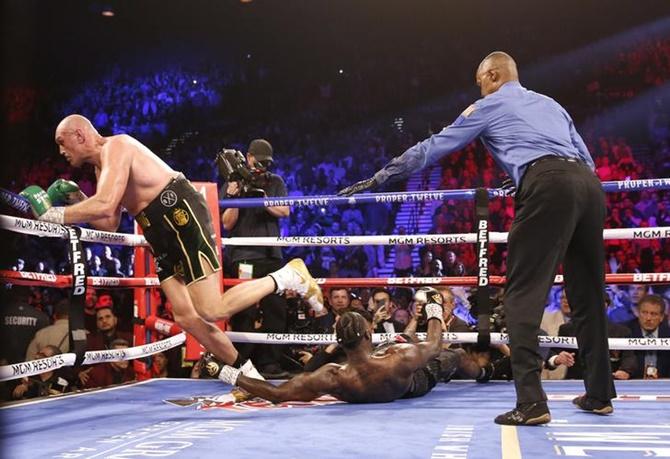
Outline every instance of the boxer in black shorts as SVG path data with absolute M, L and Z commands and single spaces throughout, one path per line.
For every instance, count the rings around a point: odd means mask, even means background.
M 430 362 L 439 356 L 442 346 L 442 305 L 432 301 L 425 305 L 423 312 L 428 324 L 428 334 L 427 341 L 414 344 L 406 343 L 389 345 L 380 353 L 374 352 L 368 323 L 358 312 L 348 311 L 341 315 L 336 325 L 336 336 L 347 357 L 347 362 L 341 365 L 333 363 L 327 364 L 313 372 L 301 374 L 276 387 L 268 382 L 247 377 L 241 371 L 230 366 L 224 366 L 218 378 L 230 384 L 239 386 L 253 396 L 257 396 L 273 402 L 292 401 L 311 401 L 322 395 L 329 394 L 349 403 L 369 403 L 388 402 L 401 398 L 409 398 L 424 395 L 434 386 L 429 370 L 424 371 Z
M 426 366 L 418 369 L 414 373 L 408 391 L 399 398 L 413 398 L 425 395 L 440 381 L 449 381 L 454 374 L 459 370 L 463 354 L 461 349 L 443 349 L 438 357 L 429 361 Z M 326 347 L 319 349 L 305 366 L 305 372 L 312 372 L 329 363 L 335 363 L 342 364 L 346 363 L 347 356 L 343 347 L 338 345 L 329 352 Z M 415 336 L 404 333 L 396 336 L 394 340 L 377 345 L 372 352 L 373 356 L 383 356 L 389 347 L 399 344 L 412 343 L 418 342 Z M 373 321 L 372 314 L 366 310 L 359 310 L 349 307 L 348 312 L 356 312 L 362 316 L 368 324 L 368 332 L 373 333 Z
M 204 198 L 183 175 L 179 174 L 171 180 L 158 196 L 146 208 L 136 215 L 135 219 L 142 228 L 146 240 L 150 243 L 156 263 L 157 274 L 161 282 L 177 274 L 182 277 L 186 286 L 205 277 L 207 272 L 202 263 L 208 263 L 210 272 L 215 272 L 221 269 L 216 253 L 215 234 L 209 210 Z
M 161 288 L 172 305 L 175 321 L 201 344 L 229 365 L 242 366 L 242 359 L 230 340 L 216 324 L 255 304 L 267 295 L 291 290 L 304 297 L 316 311 L 323 308 L 321 291 L 301 260 L 294 260 L 270 275 L 241 284 L 222 292 L 222 282 L 211 217 L 204 199 L 185 178 L 139 141 L 128 135 L 102 136 L 85 116 L 75 114 L 65 117 L 57 126 L 54 138 L 60 154 L 75 168 L 88 164 L 93 166 L 97 180 L 95 194 L 88 198 L 73 181 L 58 179 L 49 189 L 57 202 L 51 202 L 51 197 L 37 186 L 29 187 L 34 215 L 42 221 L 63 224 L 89 223 L 98 230 L 116 231 L 120 225 L 122 208 L 134 216 L 143 229 L 155 255 Z

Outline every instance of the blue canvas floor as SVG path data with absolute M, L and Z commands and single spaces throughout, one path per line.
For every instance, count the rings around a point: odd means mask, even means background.
M 226 403 L 212 399 L 228 392 L 229 387 L 217 381 L 158 379 L 121 387 L 3 407 L 0 411 L 2 457 L 15 459 L 41 457 L 64 458 L 206 457 L 229 458 L 345 458 L 354 457 L 387 458 L 500 458 L 597 457 L 601 458 L 670 457 L 670 381 L 629 381 L 617 383 L 618 394 L 626 399 L 615 402 L 615 415 L 604 417 L 578 412 L 569 400 L 582 392 L 581 382 L 545 382 L 553 418 L 552 423 L 543 427 L 502 428 L 491 421 L 494 416 L 511 408 L 514 401 L 513 384 L 504 382 L 487 383 L 455 382 L 439 385 L 426 397 L 383 404 L 351 405 L 327 399 L 315 404 L 288 404 L 277 407 L 264 402 Z M 164 403 L 164 399 L 181 400 L 178 404 Z

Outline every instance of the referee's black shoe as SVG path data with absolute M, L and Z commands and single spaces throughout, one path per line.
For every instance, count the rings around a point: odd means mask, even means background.
M 601 415 L 607 415 L 613 413 L 613 407 L 611 401 L 604 402 L 587 396 L 583 395 L 577 397 L 572 400 L 572 403 L 577 406 L 581 409 L 585 411 L 590 412 Z
M 546 402 L 543 401 L 539 402 L 517 404 L 517 407 L 513 410 L 500 415 L 495 418 L 495 423 L 503 425 L 536 425 L 545 424 L 551 421 L 551 416 Z

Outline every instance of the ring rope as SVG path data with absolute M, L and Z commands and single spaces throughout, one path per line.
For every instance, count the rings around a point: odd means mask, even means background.
M 148 344 L 124 349 L 115 349 L 91 351 L 86 352 L 82 365 L 86 365 L 123 360 L 132 360 L 145 357 L 179 346 L 185 342 L 186 336 L 183 332 L 163 340 Z M 65 353 L 41 359 L 7 365 L 0 367 L 0 382 L 35 375 L 67 366 L 74 366 L 76 358 L 76 353 Z
M 338 287 L 366 287 L 442 285 L 451 286 L 477 286 L 477 276 L 463 276 L 461 277 L 400 277 L 378 278 L 323 278 L 317 279 L 317 283 L 325 288 Z M 0 283 L 12 283 L 18 285 L 63 288 L 72 286 L 72 276 L 20 271 L 0 270 Z M 87 277 L 87 286 L 101 288 L 119 288 L 160 287 L 160 283 L 157 277 L 120 278 L 114 277 L 92 277 Z M 670 283 L 670 271 L 660 273 L 624 273 L 606 274 L 605 281 L 609 284 L 665 284 Z M 227 287 L 233 286 L 249 280 L 233 278 L 223 278 L 223 285 Z M 490 285 L 504 285 L 506 281 L 506 276 L 490 276 Z M 554 280 L 554 284 L 562 284 L 564 280 L 563 275 L 557 275 Z
M 83 365 L 141 358 L 179 346 L 185 342 L 186 336 L 183 332 L 166 339 L 149 344 L 123 349 L 91 351 L 86 352 Z M 335 335 L 331 334 L 260 333 L 234 332 L 228 330 L 227 335 L 235 343 L 324 345 L 336 343 Z M 73 366 L 76 358 L 75 353 L 66 353 L 42 359 L 0 366 L 0 382 L 35 375 L 67 366 Z M 670 338 L 609 338 L 609 349 L 614 350 L 670 350 Z M 576 337 L 538 336 L 539 346 L 546 348 L 550 347 L 572 349 L 578 349 Z M 476 344 L 478 334 L 474 332 L 460 333 L 445 332 L 442 337 L 444 343 Z M 374 333 L 371 338 L 374 344 L 393 342 L 400 333 Z M 508 335 L 503 333 L 491 333 L 491 345 L 509 344 Z M 416 333 L 417 339 L 426 340 L 426 333 Z
M 67 226 L 63 225 L 18 217 L 4 215 L 0 215 L 0 229 L 31 235 L 46 237 L 67 238 Z M 148 244 L 143 236 L 134 234 L 109 232 L 98 230 L 82 228 L 81 241 L 87 242 L 113 244 L 127 246 L 148 246 Z
M 451 234 L 399 235 L 336 236 L 291 236 L 269 237 L 244 237 L 222 238 L 222 244 L 230 246 L 274 246 L 285 247 L 308 246 L 353 246 L 376 245 L 405 245 L 477 243 L 477 233 L 453 233 Z M 648 227 L 646 228 L 628 228 L 606 229 L 602 233 L 604 240 L 621 240 L 625 239 L 634 240 L 657 239 L 670 238 L 670 227 Z M 507 243 L 508 232 L 489 232 L 489 243 Z
M 452 199 L 457 200 L 473 199 L 476 190 L 439 190 L 426 192 L 373 193 L 348 197 L 327 197 L 236 199 L 223 200 L 219 203 L 221 207 L 266 207 L 282 205 L 298 206 L 415 202 Z M 342 236 L 342 244 L 323 237 L 298 236 L 282 238 L 222 238 L 223 243 L 229 245 L 307 245 L 374 245 L 462 243 L 476 242 L 476 233 L 417 236 Z M 141 346 L 119 350 L 86 351 L 83 364 L 89 364 L 141 358 L 181 345 L 187 338 L 181 333 L 164 340 Z M 29 376 L 76 364 L 76 353 L 67 353 L 47 358 L 0 367 L 0 381 Z M 345 285 L 424 285 L 431 284 L 476 285 L 477 278 L 473 277 L 449 278 L 319 279 L 323 286 Z M 234 342 L 250 342 L 292 344 L 327 344 L 335 342 L 334 335 L 292 334 L 273 334 L 228 332 Z M 0 228 L 21 233 L 46 237 L 68 238 L 67 226 L 16 217 L 0 215 Z M 25 272 L 0 271 L 0 280 L 23 284 L 66 287 L 72 285 L 72 276 Z M 81 241 L 132 246 L 147 246 L 147 242 L 142 235 L 108 232 L 83 228 Z M 670 178 L 602 182 L 604 191 L 611 192 L 670 189 Z M 670 227 L 610 229 L 604 231 L 604 239 L 653 239 L 670 237 Z M 670 349 L 670 338 L 610 338 L 610 349 Z M 154 287 L 159 285 L 158 279 L 154 277 L 128 279 L 104 277 L 87 278 L 87 285 L 111 287 Z M 658 283 L 670 281 L 670 273 L 636 273 L 632 274 L 610 274 L 606 276 L 607 283 Z M 539 336 L 540 347 L 561 347 L 577 349 L 576 338 Z M 446 333 L 442 340 L 449 342 L 477 343 L 478 333 Z M 506 344 L 508 338 L 506 334 L 491 333 L 491 344 Z M 507 233 L 490 233 L 491 243 L 506 242 Z M 397 334 L 375 334 L 372 342 L 385 342 Z M 492 189 L 487 191 L 491 197 L 506 197 L 508 192 L 502 189 Z M 491 276 L 491 284 L 504 284 L 505 277 Z M 238 279 L 224 279 L 224 285 L 235 285 Z M 559 274 L 554 281 L 560 283 L 563 279 Z M 436 241 L 419 242 L 433 237 Z M 267 239 L 266 244 L 261 244 L 259 239 Z
M 18 285 L 64 288 L 72 286 L 72 275 L 61 275 L 21 271 L 4 270 L 0 270 L 0 282 L 11 283 Z M 148 287 L 159 287 L 160 283 L 157 277 L 146 277 L 128 278 L 89 276 L 87 279 L 87 286 L 98 288 L 125 288 Z
M 458 190 L 445 190 L 357 194 L 352 196 L 329 196 L 295 197 L 226 199 L 219 201 L 219 207 L 224 208 L 243 208 L 258 207 L 291 206 L 297 207 L 306 206 L 347 205 L 352 204 L 417 202 L 443 200 L 474 200 L 475 189 L 460 189 Z M 602 182 L 604 192 L 625 192 L 647 190 L 665 190 L 670 189 L 670 178 L 656 178 L 652 179 L 610 181 Z M 499 188 L 487 190 L 490 197 L 508 197 L 509 191 Z
M 333 236 L 298 236 L 221 238 L 222 244 L 230 246 L 272 246 L 276 247 L 317 246 L 341 246 L 442 244 L 475 243 L 477 239 L 477 233 L 453 233 L 451 234 L 404 235 Z M 50 237 L 67 238 L 66 226 L 17 217 L 0 215 L 0 229 L 43 237 Z M 87 242 L 111 244 L 136 247 L 148 245 L 144 237 L 140 235 L 123 233 L 116 233 L 82 228 L 82 233 L 80 240 Z M 628 239 L 637 240 L 670 238 L 670 227 L 649 227 L 645 228 L 628 228 L 606 229 L 602 232 L 605 240 L 619 240 Z M 490 232 L 490 243 L 507 243 L 508 232 Z
M 236 343 L 277 344 L 331 344 L 336 343 L 335 334 L 267 333 L 241 332 L 227 331 L 226 333 L 231 340 Z M 670 338 L 609 338 L 609 349 L 614 350 L 670 350 Z M 557 347 L 569 349 L 578 349 L 576 337 L 554 336 L 538 336 L 539 347 Z M 474 332 L 457 333 L 445 332 L 442 336 L 442 341 L 446 343 L 477 344 L 478 333 Z M 393 342 L 400 333 L 376 333 L 371 336 L 373 344 Z M 491 333 L 491 345 L 509 344 L 508 333 Z M 416 333 L 417 338 L 424 341 L 427 337 L 427 333 Z
M 438 285 L 455 286 L 477 286 L 477 276 L 464 276 L 460 277 L 400 277 L 378 278 L 316 278 L 317 283 L 323 287 L 358 287 L 413 286 Z M 665 284 L 670 283 L 670 273 L 615 273 L 605 275 L 605 282 L 609 284 L 628 284 L 632 283 L 645 284 Z M 490 276 L 489 281 L 491 285 L 504 285 L 506 281 L 506 276 Z M 236 285 L 247 280 L 232 278 L 224 278 L 223 283 L 225 287 Z M 562 284 L 564 280 L 564 275 L 555 275 L 554 284 Z

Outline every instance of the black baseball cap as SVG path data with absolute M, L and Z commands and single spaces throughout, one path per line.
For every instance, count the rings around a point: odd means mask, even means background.
M 257 161 L 273 161 L 273 149 L 270 143 L 263 139 L 255 139 L 249 144 L 248 152 L 252 154 Z

